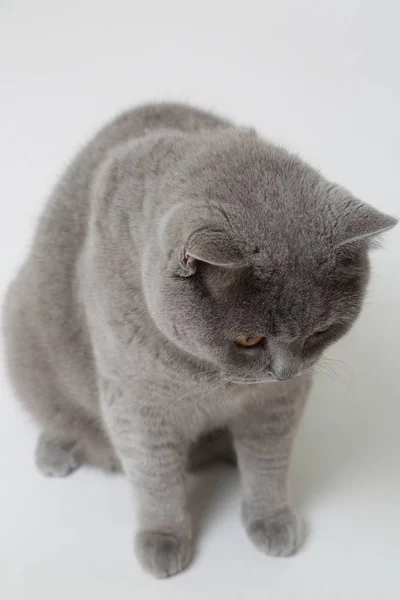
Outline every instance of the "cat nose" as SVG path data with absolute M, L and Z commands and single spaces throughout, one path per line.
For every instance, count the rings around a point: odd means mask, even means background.
M 271 352 L 270 361 L 270 367 L 269 369 L 276 380 L 288 380 L 294 377 L 300 372 L 301 362 L 299 358 L 286 344 L 280 343 L 275 341 L 270 348 Z
M 291 379 L 297 375 L 299 370 L 297 369 L 284 368 L 282 369 L 272 369 L 270 372 L 275 379 L 279 381 L 283 381 Z

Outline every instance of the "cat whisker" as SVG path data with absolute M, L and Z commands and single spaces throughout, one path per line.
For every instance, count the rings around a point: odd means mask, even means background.
M 326 357 L 319 361 L 320 366 L 324 366 L 327 367 L 336 374 L 339 379 L 345 380 L 349 383 L 353 380 L 354 374 L 353 368 L 349 364 L 344 361 L 330 357 Z
M 193 393 L 197 394 L 202 393 L 202 389 L 205 389 L 216 375 L 215 374 L 209 376 L 201 381 L 201 385 L 195 389 L 195 393 L 191 390 L 182 395 L 177 398 L 166 407 L 163 411 L 161 417 L 163 417 L 171 408 L 175 406 Z M 220 386 L 225 385 L 225 382 Z
M 319 363 L 314 368 L 317 375 L 318 376 L 328 379 L 331 381 L 336 382 L 338 381 L 345 384 L 348 389 L 351 381 L 347 378 L 343 377 L 343 373 L 338 372 L 333 365 L 327 363 L 323 364 Z

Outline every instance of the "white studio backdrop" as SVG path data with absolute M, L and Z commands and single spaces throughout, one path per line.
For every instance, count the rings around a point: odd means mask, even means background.
M 2 292 L 28 250 L 38 214 L 55 180 L 76 151 L 102 123 L 124 108 L 151 100 L 187 101 L 256 127 L 265 137 L 289 147 L 373 206 L 399 217 L 400 103 L 398 3 L 393 0 L 378 3 L 367 0 L 230 2 L 151 2 L 147 4 L 118 0 L 83 0 L 70 2 L 6 0 L 0 3 L 0 168 L 1 172 L 0 283 Z M 330 352 L 332 369 L 318 376 L 297 441 L 291 477 L 292 502 L 306 518 L 308 531 L 305 545 L 296 557 L 281 560 L 264 557 L 253 548 L 239 525 L 239 481 L 235 471 L 214 469 L 190 481 L 193 510 L 199 530 L 197 555 L 190 570 L 166 582 L 154 581 L 137 566 L 132 552 L 133 513 L 125 479 L 83 469 L 66 480 L 46 480 L 36 473 L 32 459 L 37 429 L 16 403 L 1 360 L 0 443 L 0 595 L 8 600 L 86 599 L 128 599 L 245 598 L 349 600 L 399 597 L 400 519 L 400 385 L 399 381 L 400 285 L 400 235 L 395 228 L 373 258 L 373 275 L 363 315 L 350 335 Z

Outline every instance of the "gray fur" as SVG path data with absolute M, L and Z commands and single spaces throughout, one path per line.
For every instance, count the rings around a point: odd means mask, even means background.
M 395 225 L 395 220 L 356 200 L 349 192 L 327 181 L 297 157 L 260 139 L 254 131 L 238 128 L 224 120 L 183 105 L 153 105 L 127 112 L 103 129 L 79 154 L 55 188 L 40 220 L 30 254 L 7 294 L 4 311 L 4 327 L 10 375 L 17 393 L 44 429 L 37 449 L 37 464 L 46 474 L 63 476 L 83 462 L 113 470 L 122 466 L 135 494 L 140 527 L 135 548 L 142 565 L 157 577 L 173 575 L 189 564 L 193 545 L 185 488 L 186 463 L 197 466 L 212 458 L 234 459 L 229 435 L 233 437 L 243 488 L 243 521 L 251 539 L 262 551 L 274 555 L 290 555 L 301 544 L 300 524 L 287 503 L 286 478 L 293 438 L 311 383 L 311 368 L 328 345 L 347 332 L 359 313 L 368 277 L 368 251 L 375 236 Z M 239 334 L 266 336 L 261 346 L 245 349 L 234 344 Z

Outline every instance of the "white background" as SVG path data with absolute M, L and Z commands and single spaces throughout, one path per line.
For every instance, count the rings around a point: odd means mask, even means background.
M 136 2 L 132 0 L 54 0 L 0 1 L 0 158 L 1 180 L 0 283 L 3 290 L 27 251 L 36 219 L 55 180 L 75 151 L 104 121 L 125 107 L 148 100 L 187 100 L 258 128 L 263 135 L 287 145 L 366 201 L 399 217 L 400 108 L 398 6 L 397 1 L 322 0 L 245 2 Z M 122 476 L 112 477 L 84 468 L 66 480 L 47 480 L 35 472 L 32 459 L 37 430 L 15 402 L 2 365 L 0 409 L 0 596 L 6 600 L 59 600 L 235 598 L 350 600 L 400 597 L 400 406 L 399 402 L 400 264 L 399 230 L 393 230 L 386 238 L 385 248 L 374 255 L 374 273 L 362 318 L 349 336 L 333 350 L 332 355 L 342 361 L 318 377 L 297 441 L 291 476 L 293 505 L 307 518 L 308 540 L 296 558 L 271 559 L 254 550 L 239 524 L 239 481 L 235 471 L 214 469 L 191 482 L 193 510 L 199 530 L 196 559 L 188 572 L 167 581 L 155 581 L 141 571 L 132 554 L 133 515 L 127 486 Z

